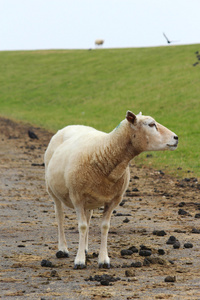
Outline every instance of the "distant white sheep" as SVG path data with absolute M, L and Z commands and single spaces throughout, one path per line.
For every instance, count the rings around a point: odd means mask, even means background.
M 104 40 L 100 39 L 96 39 L 98 40 L 95 40 L 95 45 L 98 46 L 103 45 L 104 44 Z
M 55 203 L 56 218 L 58 223 L 58 248 L 57 257 L 61 257 L 68 256 L 68 250 L 63 227 L 64 216 L 63 211 L 63 204 L 70 208 L 75 209 L 78 221 L 79 237 L 79 245 L 77 254 L 75 260 L 75 268 L 85 268 L 85 254 L 88 250 L 88 233 L 90 220 L 93 209 L 104 206 L 104 209 L 101 226 L 101 243 L 99 255 L 99 267 L 110 268 L 110 261 L 107 250 L 107 239 L 110 223 L 111 214 L 117 205 L 121 202 L 123 195 L 127 188 L 130 176 L 128 163 L 137 155 L 144 151 L 169 150 L 176 150 L 178 143 L 178 137 L 168 129 L 155 121 L 152 117 L 132 114 L 134 113 L 128 111 L 125 118 L 113 131 L 108 134 L 86 126 L 76 125 L 68 126 L 60 130 L 53 136 L 45 153 L 46 183 L 48 192 Z

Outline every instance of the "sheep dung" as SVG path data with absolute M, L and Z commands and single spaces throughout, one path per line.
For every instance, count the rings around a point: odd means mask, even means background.
M 162 249 L 158 249 L 158 254 L 160 255 L 164 255 L 165 253 L 166 252 Z
M 173 245 L 174 250 L 175 249 L 179 249 L 180 247 L 180 242 L 177 240 Z
M 48 261 L 50 260 L 45 260 L 45 259 L 41 261 L 41 266 L 44 267 L 52 267 L 53 266 L 52 262 Z
M 134 254 L 133 253 L 133 251 L 131 250 L 121 250 L 121 256 L 130 255 Z
M 184 246 L 184 248 L 193 248 L 193 244 L 191 243 L 185 243 Z
M 153 233 L 153 235 L 159 236 L 163 236 L 167 234 L 166 233 L 164 230 L 154 230 Z
M 132 246 L 127 249 L 130 250 L 134 253 L 138 253 L 138 249 L 134 246 Z
M 133 267 L 137 268 L 142 267 L 142 263 L 139 261 L 137 262 L 135 262 L 131 263 L 131 267 Z
M 191 216 L 189 213 L 182 209 L 179 209 L 178 214 L 183 216 L 187 216 L 185 215 L 190 216 Z
M 195 228 L 193 228 L 191 232 L 196 234 L 200 234 L 200 230 Z
M 166 244 L 170 244 L 173 245 L 176 241 L 176 237 L 174 236 L 170 236 L 167 242 L 166 243 Z
M 139 253 L 140 256 L 151 256 L 152 252 L 149 250 L 140 250 Z
M 167 282 L 176 282 L 176 276 L 167 276 L 164 281 Z

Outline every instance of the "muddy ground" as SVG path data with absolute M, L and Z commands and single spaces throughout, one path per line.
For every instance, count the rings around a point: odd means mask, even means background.
M 160 171 L 137 166 L 132 161 L 131 170 L 131 180 L 129 188 L 122 203 L 113 214 L 108 241 L 108 247 L 112 266 L 110 270 L 98 269 L 97 257 L 100 241 L 100 231 L 99 227 L 102 210 L 95 210 L 91 223 L 89 246 L 89 256 L 86 269 L 80 270 L 73 270 L 73 263 L 78 245 L 78 236 L 76 216 L 72 210 L 66 209 L 65 227 L 70 253 L 70 258 L 57 259 L 55 255 L 57 248 L 57 230 L 54 214 L 54 207 L 45 190 L 43 158 L 44 153 L 52 134 L 41 129 L 17 123 L 4 119 L 0 119 L 1 134 L 0 139 L 0 168 L 1 176 L 0 189 L 1 259 L 0 282 L 0 298 L 5 299 L 133 299 L 200 299 L 200 196 L 200 183 L 188 172 L 188 178 L 181 180 L 167 176 Z M 126 250 L 133 246 L 140 250 L 142 245 L 152 252 L 144 252 L 152 255 L 146 258 L 138 253 L 134 253 L 130 255 L 122 255 L 121 250 Z M 176 249 L 170 244 L 166 244 L 170 236 L 174 236 L 180 243 L 180 248 Z M 52 267 L 42 267 L 40 262 L 45 259 L 52 263 Z M 35 132 L 39 139 L 31 139 L 27 133 L 29 129 Z M 166 276 L 171 276 L 174 282 L 165 282 Z M 185 248 L 184 243 L 191 243 L 193 248 Z M 107 273 L 109 279 L 102 275 Z

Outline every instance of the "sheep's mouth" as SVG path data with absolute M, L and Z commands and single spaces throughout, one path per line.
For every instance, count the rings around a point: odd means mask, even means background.
M 173 150 L 174 149 L 176 149 L 178 145 L 178 143 L 177 143 L 170 145 L 171 144 L 167 144 L 168 147 Z

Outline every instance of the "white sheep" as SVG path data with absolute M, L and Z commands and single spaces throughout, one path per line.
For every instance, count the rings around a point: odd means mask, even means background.
M 96 46 L 100 46 L 104 44 L 104 40 L 100 39 L 96 39 L 98 40 L 95 40 L 95 44 Z
M 88 250 L 88 233 L 90 220 L 93 209 L 104 206 L 104 209 L 101 226 L 101 243 L 99 255 L 99 267 L 110 268 L 110 261 L 107 250 L 107 238 L 110 224 L 110 220 L 112 212 L 121 201 L 124 193 L 127 188 L 130 176 L 129 169 L 129 162 L 137 155 L 144 151 L 169 150 L 176 150 L 178 143 L 178 137 L 168 129 L 155 121 L 152 117 L 134 114 L 128 111 L 124 120 L 111 132 L 107 134 L 90 127 L 78 125 L 68 126 L 60 130 L 53 136 L 45 153 L 46 183 L 48 192 L 55 203 L 56 218 L 58 223 L 58 248 L 57 257 L 68 257 L 68 250 L 63 227 L 64 216 L 63 211 L 63 204 L 70 208 L 74 208 L 77 214 L 79 234 L 79 245 L 77 254 L 75 260 L 74 268 L 85 268 L 85 254 Z

